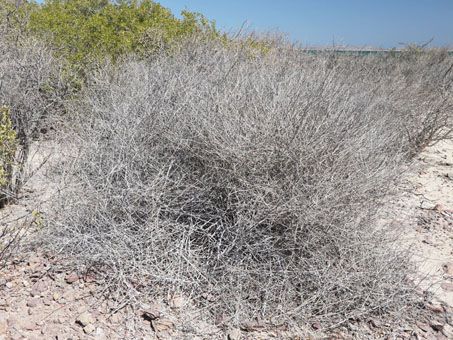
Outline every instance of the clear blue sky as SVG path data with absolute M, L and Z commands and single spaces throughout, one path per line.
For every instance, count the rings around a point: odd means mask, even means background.
M 453 47 L 453 0 L 273 0 L 155 0 L 171 10 L 177 17 L 186 5 L 190 10 L 200 12 L 208 18 L 216 21 L 217 27 L 227 31 L 238 29 L 246 19 L 251 28 L 260 31 L 267 31 L 277 29 L 284 33 L 288 33 L 291 39 L 299 40 L 304 46 L 330 45 L 334 42 L 348 46 L 371 46 L 385 48 L 401 46 L 397 42 L 414 43 L 422 43 L 434 38 L 430 46 L 444 46 Z

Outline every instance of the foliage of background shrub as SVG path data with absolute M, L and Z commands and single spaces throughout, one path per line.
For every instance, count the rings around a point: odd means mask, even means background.
M 135 0 L 114 2 L 106 0 L 48 0 L 37 10 L 33 11 L 30 19 L 29 28 L 33 33 L 43 37 L 52 43 L 58 51 L 69 59 L 74 65 L 83 65 L 89 60 L 109 56 L 115 59 L 122 55 L 134 52 L 139 53 L 151 48 L 150 41 L 153 40 L 168 47 L 172 41 L 186 35 L 203 32 L 209 35 L 218 35 L 214 22 L 210 22 L 201 14 L 182 10 L 182 19 L 178 19 L 171 14 L 170 10 L 150 0 L 139 1 Z

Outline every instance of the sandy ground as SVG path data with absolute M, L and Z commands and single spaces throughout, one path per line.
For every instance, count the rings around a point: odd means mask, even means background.
M 418 268 L 418 274 L 413 280 L 432 295 L 429 306 L 431 317 L 415 320 L 412 325 L 396 328 L 392 325 L 383 324 L 377 320 L 369 320 L 359 325 L 342 327 L 335 333 L 326 334 L 313 330 L 303 333 L 283 328 L 270 328 L 260 322 L 237 329 L 208 320 L 181 297 L 174 297 L 160 301 L 144 301 L 142 311 L 112 310 L 113 302 L 102 298 L 102 291 L 95 278 L 74 272 L 60 263 L 56 265 L 57 258 L 40 253 L 39 249 L 20 254 L 0 272 L 0 340 L 15 339 L 56 339 L 60 340 L 93 339 L 147 339 L 224 339 L 228 340 L 251 339 L 327 339 L 331 340 L 350 339 L 417 339 L 438 340 L 453 339 L 453 141 L 445 141 L 422 152 L 402 178 L 396 195 L 389 199 L 382 212 L 382 221 L 403 235 L 402 247 L 411 249 Z M 33 210 L 46 211 L 49 197 L 58 194 L 58 184 L 49 179 L 48 166 L 58 159 L 46 158 L 52 154 L 61 154 L 59 147 L 47 142 L 30 155 L 34 158 L 28 171 L 35 174 L 28 184 L 20 204 L 12 205 L 0 212 L 0 222 L 10 225 L 21 225 L 20 217 Z
M 405 247 L 410 247 L 413 253 L 413 259 L 417 264 L 419 271 L 418 279 L 425 279 L 420 283 L 422 288 L 432 292 L 439 301 L 453 307 L 453 141 L 443 141 L 421 153 L 408 170 L 401 183 L 397 195 L 392 201 L 387 210 L 393 218 L 392 224 L 402 232 Z

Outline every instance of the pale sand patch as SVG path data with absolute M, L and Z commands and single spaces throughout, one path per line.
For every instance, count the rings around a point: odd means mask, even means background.
M 416 159 L 403 177 L 396 196 L 391 199 L 385 209 L 387 214 L 386 219 L 402 233 L 404 247 L 409 247 L 413 252 L 413 260 L 416 261 L 419 272 L 418 278 L 427 278 L 421 282 L 420 287 L 433 293 L 436 298 L 446 304 L 453 306 L 453 291 L 442 288 L 441 284 L 453 283 L 453 276 L 445 274 L 443 266 L 448 263 L 453 263 L 453 140 L 441 142 L 423 151 Z

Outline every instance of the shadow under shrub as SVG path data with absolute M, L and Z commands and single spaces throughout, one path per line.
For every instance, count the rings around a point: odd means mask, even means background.
M 73 105 L 71 113 L 78 125 L 69 137 L 78 149 L 78 155 L 64 164 L 67 187 L 54 202 L 58 216 L 45 236 L 48 248 L 63 252 L 79 266 L 98 271 L 113 290 L 133 301 L 143 295 L 158 296 L 166 292 L 182 291 L 201 303 L 208 292 L 211 311 L 240 318 L 256 316 L 289 319 L 308 322 L 318 318 L 327 327 L 354 317 L 409 305 L 413 292 L 406 281 L 413 268 L 396 246 L 389 231 L 375 226 L 374 216 L 389 186 L 399 174 L 399 167 L 416 148 L 411 136 L 417 133 L 428 113 L 422 109 L 408 112 L 405 108 L 414 99 L 410 91 L 422 87 L 415 79 L 412 87 L 399 88 L 407 80 L 391 60 L 372 57 L 331 59 L 327 56 L 301 55 L 296 48 L 281 43 L 265 55 L 250 54 L 247 48 L 224 48 L 221 43 L 193 41 L 185 43 L 176 56 L 156 58 L 148 62 L 131 59 L 124 62 L 118 72 L 107 66 L 91 76 L 81 100 Z

